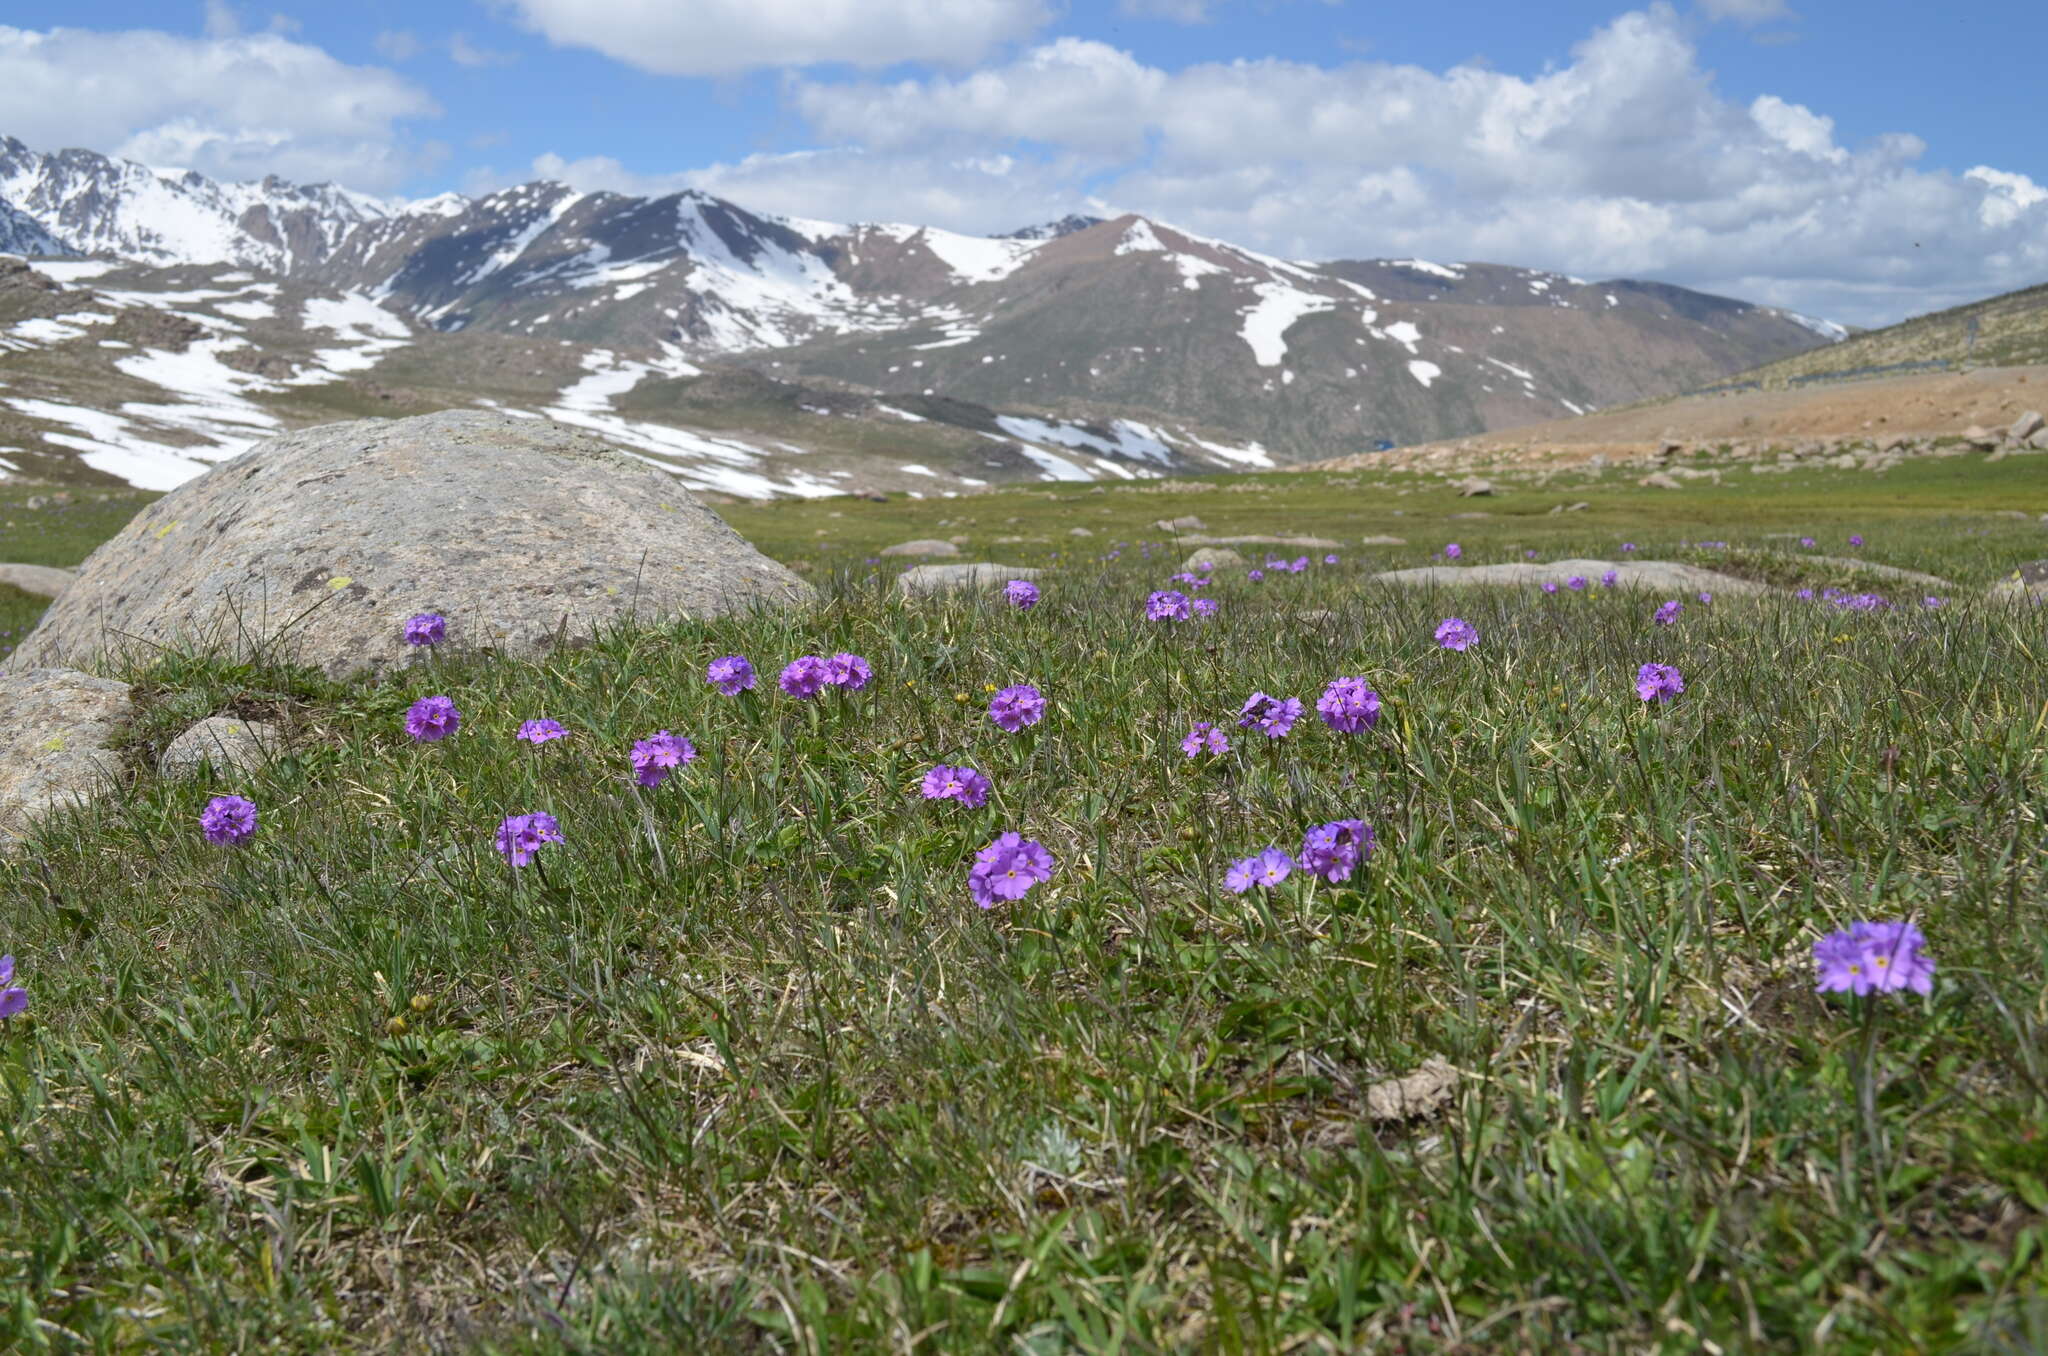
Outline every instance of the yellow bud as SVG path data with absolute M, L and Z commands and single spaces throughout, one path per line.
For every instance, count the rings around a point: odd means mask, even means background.
M 983 686 L 985 692 L 993 693 L 997 691 L 997 685 L 991 682 L 985 682 Z
M 965 692 L 956 692 L 954 695 L 955 702 L 965 704 L 969 699 L 969 694 Z
M 410 1000 L 410 1006 L 413 1012 L 423 1014 L 429 1009 L 433 1001 L 431 997 L 424 993 L 417 993 Z
M 393 1016 L 386 1024 L 387 1034 L 394 1036 L 404 1035 L 407 1030 L 407 1024 L 403 1016 Z

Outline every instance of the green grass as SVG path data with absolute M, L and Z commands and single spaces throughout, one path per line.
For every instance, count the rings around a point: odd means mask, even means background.
M 0 485 L 0 562 L 75 567 L 156 495 L 126 490 L 69 490 L 71 502 L 30 510 L 24 506 L 31 497 L 48 497 L 61 491 L 42 486 Z M 10 653 L 19 637 L 32 628 L 48 601 L 0 584 L 0 657 Z
M 32 1007 L 0 1030 L 0 1341 L 45 1350 L 904 1351 L 2039 1350 L 2048 1212 L 2044 766 L 2048 697 L 2039 616 L 1976 602 L 1977 586 L 2041 551 L 2040 527 L 1967 510 L 2031 492 L 1932 473 L 1902 509 L 1894 480 L 1839 479 L 1846 504 L 1773 492 L 1516 491 L 1456 528 L 1470 560 L 1609 553 L 1623 532 L 1653 557 L 1708 536 L 1780 582 L 1832 579 L 1763 543 L 1781 525 L 1869 537 L 1868 555 L 1959 581 L 1950 607 L 1861 615 L 1780 599 L 1691 604 L 1677 627 L 1652 627 L 1644 595 L 1425 597 L 1370 585 L 1360 558 L 1259 584 L 1217 576 L 1215 622 L 1169 630 L 1139 616 L 1177 556 L 1062 563 L 1037 610 L 893 602 L 878 574 L 817 559 L 818 611 L 623 631 L 534 664 L 438 656 L 375 686 L 173 657 L 144 674 L 125 794 L 53 820 L 0 870 L 0 904 Z M 818 524 L 851 524 L 834 560 L 968 514 L 1065 526 L 1112 506 L 1091 557 L 1151 518 L 1198 511 L 1214 530 L 1415 528 L 1403 564 L 1440 545 L 1448 495 L 1387 518 L 1380 494 L 1280 476 L 1263 495 L 1013 494 L 917 505 L 820 504 L 731 514 L 785 556 Z M 1939 966 L 1935 996 L 1856 1007 L 1812 993 L 1811 939 L 1856 917 L 1917 917 Z M 1176 745 L 1195 720 L 1228 721 L 1253 688 L 1312 701 L 1336 674 L 1365 674 L 1387 702 L 1374 732 L 1340 737 L 1315 720 L 1196 765 Z M 1220 886 L 1229 861 L 1353 814 L 1375 825 L 1380 847 L 1354 879 L 1235 897 Z M 146 770 L 188 720 L 222 710 L 282 721 L 296 750 L 259 776 L 163 785 Z M 1004 828 L 1043 840 L 1060 860 L 1050 885 L 986 913 L 966 895 L 970 856 Z M 869 691 L 806 705 L 772 690 L 781 662 L 843 648 L 874 662 Z M 1454 1094 L 1416 1117 L 1373 1119 L 1367 1091 L 1436 1057 L 1462 1073 Z M 625 780 L 626 747 L 659 727 L 689 735 L 702 756 L 653 792 Z M 569 838 L 516 875 L 490 849 L 501 816 L 547 809 Z M 239 851 L 200 842 L 194 823 L 208 796 L 235 791 L 263 807 L 260 835 Z M 965 760 L 995 779 L 990 807 L 926 806 L 913 791 L 927 766 Z M 1006 736 L 982 714 L 990 686 L 1030 681 L 1052 699 L 1044 724 Z M 425 693 L 451 694 L 468 718 L 444 745 L 409 744 L 401 713 Z M 751 654 L 764 691 L 729 702 L 700 681 L 708 659 Z M 1645 710 L 1630 683 L 1644 660 L 1680 665 L 1688 692 Z M 1483 635 L 1468 655 L 1437 651 L 1430 630 L 1454 610 Z M 511 740 L 519 720 L 548 713 L 576 732 L 540 749 Z

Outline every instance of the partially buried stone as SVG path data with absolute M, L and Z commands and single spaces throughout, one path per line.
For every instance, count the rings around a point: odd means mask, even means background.
M 111 746 L 133 715 L 129 685 L 67 669 L 44 668 L 0 674 L 0 850 L 24 836 L 37 818 L 56 808 L 117 789 L 120 761 Z
M 254 773 L 281 749 L 282 738 L 276 726 L 263 722 L 251 722 L 221 715 L 197 722 L 172 741 L 159 759 L 159 774 L 169 780 L 193 775 L 210 762 L 220 772 Z

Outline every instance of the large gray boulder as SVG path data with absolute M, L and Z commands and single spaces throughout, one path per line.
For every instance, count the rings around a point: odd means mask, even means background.
M 2037 602 L 2048 595 L 2048 560 L 2038 560 L 2022 563 L 2004 578 L 1991 585 L 1988 592 L 1995 599 L 2026 599 Z
M 1245 558 L 1236 551 L 1227 547 L 1201 547 L 1189 555 L 1181 564 L 1180 569 L 1184 572 L 1196 572 L 1233 567 L 1243 567 L 1246 563 Z
M 1244 534 L 1224 536 L 1184 535 L 1179 539 L 1182 545 L 1207 546 L 1266 545 L 1295 547 L 1301 549 L 1335 550 L 1343 544 L 1332 539 L 1312 536 Z
M 815 597 L 810 586 L 754 549 L 670 476 L 585 434 L 548 421 L 465 410 L 322 426 L 282 435 L 212 469 L 151 505 L 85 562 L 78 577 L 8 662 L 16 670 L 61 664 L 99 668 L 167 646 L 191 646 L 239 657 L 268 653 L 339 676 L 386 668 L 407 658 L 402 625 L 415 612 L 444 613 L 453 645 L 530 655 L 628 616 L 707 618 L 753 606 L 799 603 Z
M 1945 578 L 1896 566 L 1852 558 L 1815 555 L 1801 553 L 1795 558 L 1805 563 L 1830 566 L 1845 570 L 1852 570 L 1925 587 L 1940 588 L 1953 588 L 1954 584 Z
M 1043 572 L 1036 568 L 1011 566 L 988 562 L 921 564 L 904 571 L 895 581 L 895 589 L 906 598 L 964 590 L 1000 590 L 1011 580 L 1035 580 Z
M 120 760 L 110 745 L 134 715 L 128 685 L 63 668 L 0 673 L 0 850 L 24 836 L 35 819 L 48 810 L 117 788 Z
M 47 598 L 57 598 L 65 592 L 76 577 L 72 571 L 60 568 L 33 564 L 0 563 L 0 584 L 9 585 L 28 593 Z
M 1518 562 L 1472 566 L 1443 564 L 1377 573 L 1375 580 L 1417 587 L 1449 587 L 1469 585 L 1538 586 L 1549 580 L 1563 585 L 1571 576 L 1584 577 L 1596 589 L 1602 576 L 1610 570 L 1616 573 L 1616 587 L 1689 595 L 1702 591 L 1728 596 L 1761 594 L 1774 591 L 1756 582 L 1678 562 L 1640 561 L 1616 562 L 1587 559 L 1571 559 L 1552 562 Z

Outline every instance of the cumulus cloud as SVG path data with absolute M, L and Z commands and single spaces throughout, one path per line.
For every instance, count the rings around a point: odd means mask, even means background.
M 195 38 L 145 30 L 106 32 L 59 28 L 43 32 L 0 26 L 0 128 L 38 150 L 81 146 L 148 163 L 194 168 L 214 177 L 239 181 L 272 173 L 303 182 L 333 180 L 364 191 L 386 192 L 420 169 L 432 150 L 408 143 L 400 125 L 441 111 L 426 93 L 388 69 L 344 64 L 315 47 L 276 33 L 241 34 L 222 18 L 213 37 Z
M 1044 0 L 605 0 L 508 0 L 522 21 L 558 45 L 588 47 L 637 68 L 660 74 L 704 76 L 730 74 L 752 69 L 842 63 L 871 68 L 907 62 L 969 64 L 1002 44 L 1029 36 L 1051 17 Z
M 1918 166 L 1925 143 L 1899 132 L 1845 147 L 1825 113 L 1774 95 L 1739 104 L 1717 93 L 1674 9 L 1660 4 L 1606 23 L 1574 48 L 1569 63 L 1527 77 L 1466 64 L 1443 71 L 1372 61 L 1329 67 L 1274 59 L 1201 64 L 1168 73 L 1104 43 L 1064 37 L 967 75 L 843 83 L 791 79 L 786 97 L 852 177 L 823 177 L 804 214 L 864 217 L 879 188 L 930 204 L 959 200 L 957 213 L 930 219 L 957 229 L 988 229 L 991 211 L 955 189 L 970 157 L 1011 156 L 1005 181 L 1045 195 L 1023 221 L 1058 215 L 1097 198 L 1293 258 L 1410 254 L 1528 264 L 1589 276 L 1647 275 L 1869 323 L 2036 281 L 2048 270 L 2048 192 L 2024 177 L 1984 166 L 1960 175 Z M 781 188 L 788 165 L 726 166 L 720 182 L 742 203 L 754 186 Z M 1017 218 L 1006 196 L 998 199 L 1005 223 Z

